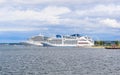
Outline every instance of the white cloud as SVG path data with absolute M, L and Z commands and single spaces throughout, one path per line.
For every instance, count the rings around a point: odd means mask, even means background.
M 27 28 L 0 28 L 0 31 L 3 31 L 1 32 L 6 31 L 32 31 L 37 29 Z
M 29 20 L 34 20 L 32 21 L 36 20 L 41 21 L 48 23 L 47 22 L 51 24 L 58 24 L 59 23 L 60 15 L 66 14 L 72 11 L 68 8 L 66 7 L 57 7 L 53 6 L 51 7 L 47 7 L 40 11 L 30 10 L 11 10 L 13 11 L 8 10 L 0 11 L 0 21 L 11 21 L 24 20 L 28 21 Z
M 42 23 L 44 27 L 45 23 L 47 25 L 56 25 L 58 24 L 62 26 L 75 27 L 79 27 L 77 28 L 83 29 L 90 30 L 94 28 L 94 29 L 101 26 L 98 23 L 101 19 L 97 19 L 97 18 L 116 17 L 120 16 L 120 5 L 115 5 L 114 2 L 119 1 L 117 0 L 104 0 L 106 1 L 100 0 L 102 1 L 94 0 L 59 0 L 13 0 L 10 2 L 19 6 L 17 3 L 21 3 L 20 4 L 20 10 L 19 7 L 12 6 L 12 5 L 7 5 L 12 7 L 3 6 L 1 9 L 0 7 L 0 22 L 4 21 L 5 22 L 7 23 L 12 22 L 16 22 L 13 24 L 19 27 L 21 27 L 17 25 L 30 25 L 34 27 L 36 25 L 34 24 L 41 26 Z M 113 25 L 110 24 L 111 27 L 118 27 L 118 23 L 117 21 L 113 21 L 109 20 Z M 94 6 L 94 4 L 89 7 L 86 4 L 85 6 L 87 7 L 83 8 L 81 7 L 83 7 L 85 3 L 96 3 Z M 14 31 L 16 30 L 20 31 L 21 29 L 22 31 L 26 29 L 23 28 L 22 30 L 22 28 L 18 29 L 8 28 L 9 31 L 14 30 Z M 101 4 L 103 5 L 99 5 L 99 3 L 104 3 L 104 2 L 108 3 L 113 1 L 113 5 L 109 4 L 107 5 Z M 74 9 L 72 5 L 73 4 L 81 4 L 76 6 L 80 6 L 79 7 Z M 102 20 L 101 23 L 107 25 L 108 25 L 108 23 L 105 19 L 104 21 Z M 63 6 L 58 4 L 64 4 L 69 6 Z M 7 29 L 3 28 L 0 30 L 4 31 Z M 49 4 L 53 4 L 55 6 L 48 6 L 50 5 Z M 34 5 L 28 5 L 28 8 L 26 4 L 32 4 Z M 25 30 L 32 30 L 34 29 L 29 29 L 29 28 Z M 25 4 L 25 5 L 22 6 L 21 4 Z M 43 4 L 47 4 L 49 5 L 45 5 Z M 19 23 L 22 22 L 24 23 Z M 36 5 L 37 4 L 39 5 Z M 46 6 L 48 7 L 45 7 Z M 80 7 L 82 8 L 79 8 Z M 92 18 L 93 17 L 95 18 Z M 31 23 L 32 22 L 34 23 Z
M 119 14 L 120 10 L 120 5 L 97 5 L 97 6 L 87 9 L 81 10 L 77 10 L 76 13 L 81 16 L 97 16 L 95 17 L 99 16 L 106 17 L 106 16 L 113 17 L 120 16 L 120 12 Z
M 23 27 L 25 28 L 21 27 L 17 27 L 11 26 L 13 27 L 0 27 L 0 31 L 2 32 L 5 31 L 30 31 L 43 30 L 47 30 L 49 29 L 44 27 L 42 28 L 37 28 L 33 27 L 35 28 L 31 27 Z
M 119 0 L 12 0 L 13 2 L 21 4 L 55 4 L 53 5 L 58 4 L 67 4 L 65 3 L 72 4 L 82 4 L 95 3 L 108 3 L 119 2 Z
M 67 26 L 72 27 L 70 26 L 75 27 L 81 27 L 87 25 L 89 26 L 91 23 L 90 24 L 91 21 L 85 18 L 80 19 L 74 18 L 63 18 L 65 19 L 60 19 L 60 23 Z
M 6 2 L 6 0 L 0 0 L 0 4 Z
M 115 28 L 120 28 L 120 22 L 116 21 L 115 19 L 111 19 L 107 18 L 108 19 L 101 20 L 100 23 L 101 23 L 108 26 Z

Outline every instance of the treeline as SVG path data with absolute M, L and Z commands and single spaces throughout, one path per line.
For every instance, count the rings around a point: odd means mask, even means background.
M 96 41 L 94 42 L 95 46 L 109 46 L 114 45 L 119 46 L 120 45 L 120 41 Z

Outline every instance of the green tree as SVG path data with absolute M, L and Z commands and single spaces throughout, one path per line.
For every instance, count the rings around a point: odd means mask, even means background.
M 119 41 L 115 41 L 115 45 L 119 46 L 117 45 L 119 45 Z

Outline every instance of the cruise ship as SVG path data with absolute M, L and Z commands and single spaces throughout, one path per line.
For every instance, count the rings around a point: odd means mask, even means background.
M 29 39 L 28 39 L 27 43 L 35 45 L 44 46 L 59 46 L 57 47 L 62 46 L 73 46 L 78 47 L 76 46 L 81 47 L 89 47 L 94 45 L 94 42 L 90 37 L 86 36 L 82 36 L 79 34 L 73 34 L 71 35 L 57 35 L 54 37 L 47 37 L 42 35 L 34 36 Z

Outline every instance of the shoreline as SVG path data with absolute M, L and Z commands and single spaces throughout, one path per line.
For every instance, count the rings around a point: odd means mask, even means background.
M 93 46 L 90 48 L 105 48 L 105 46 Z

